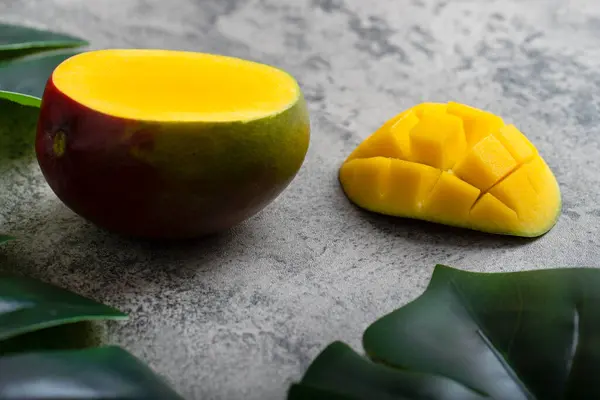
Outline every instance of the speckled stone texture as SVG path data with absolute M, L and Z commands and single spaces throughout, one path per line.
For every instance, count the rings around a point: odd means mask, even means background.
M 285 68 L 298 78 L 312 111 L 312 140 L 305 164 L 289 188 L 265 210 L 236 229 L 207 240 L 171 245 L 158 245 L 122 239 L 93 227 L 64 207 L 46 186 L 35 163 L 2 176 L 0 228 L 18 235 L 20 240 L 3 248 L 0 258 L 3 267 L 44 279 L 130 312 L 130 321 L 108 324 L 108 341 L 123 345 L 166 377 L 188 399 L 283 399 L 289 383 L 300 378 L 312 359 L 332 340 L 341 339 L 360 350 L 361 333 L 370 322 L 421 294 L 436 262 L 475 271 L 505 271 L 557 266 L 600 266 L 600 138 L 598 134 L 600 75 L 600 4 L 592 0 L 509 0 L 451 1 L 429 0 L 169 0 L 0 0 L 0 20 L 65 31 L 89 39 L 94 47 L 155 47 L 213 52 L 257 60 Z M 382 217 L 361 211 L 345 198 L 337 180 L 338 167 L 354 147 L 390 116 L 420 101 L 459 101 L 492 110 L 522 129 L 536 145 L 557 176 L 563 192 L 563 214 L 552 232 L 535 241 L 482 234 L 414 221 Z

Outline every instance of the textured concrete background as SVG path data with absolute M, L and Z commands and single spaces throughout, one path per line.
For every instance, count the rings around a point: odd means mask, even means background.
M 329 342 L 341 338 L 360 350 L 360 335 L 370 322 L 421 294 L 436 262 L 479 271 L 519 270 L 552 266 L 596 266 L 600 255 L 600 137 L 598 133 L 600 73 L 600 5 L 592 0 L 493 0 L 469 1 L 417 0 L 169 0 L 0 0 L 0 20 L 65 31 L 89 39 L 94 47 L 157 47 L 215 52 L 267 62 L 285 68 L 298 78 L 312 110 L 312 142 L 305 164 L 290 188 L 264 211 L 233 231 L 206 241 L 167 247 L 127 241 L 95 229 L 65 208 L 48 189 L 34 164 L 3 177 L 1 226 L 23 238 L 5 248 L 1 261 L 19 271 L 40 277 L 130 312 L 130 322 L 110 323 L 109 337 L 148 362 L 189 399 L 283 399 L 289 382 L 299 379 L 312 358 Z M 347 154 L 382 122 L 402 109 L 423 101 L 456 100 L 492 110 L 519 126 L 534 142 L 557 176 L 563 192 L 564 211 L 555 229 L 537 241 L 524 241 L 367 214 L 348 203 L 337 182 L 338 167 Z

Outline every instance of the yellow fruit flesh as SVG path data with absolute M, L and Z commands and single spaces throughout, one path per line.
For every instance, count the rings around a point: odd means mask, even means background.
M 501 118 L 490 113 L 453 102 L 447 104 L 425 103 L 408 110 L 391 119 L 356 148 L 340 168 L 340 181 L 349 199 L 359 206 L 374 212 L 396 216 L 414 218 L 492 233 L 534 237 L 547 232 L 555 223 L 561 209 L 561 195 L 556 179 L 531 142 L 514 125 L 505 125 Z
M 299 95 L 298 85 L 292 77 L 279 69 L 255 62 L 224 56 L 183 51 L 139 49 L 111 49 L 85 52 L 74 56 L 61 63 L 53 72 L 52 79 L 57 89 L 79 103 L 92 109 L 112 116 L 136 120 L 169 122 L 175 121 L 225 122 L 253 120 L 281 112 L 295 104 Z

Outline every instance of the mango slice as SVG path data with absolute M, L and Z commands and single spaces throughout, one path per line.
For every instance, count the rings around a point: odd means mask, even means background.
M 350 201 L 367 210 L 386 215 L 418 219 L 496 234 L 530 237 L 542 236 L 554 226 L 560 214 L 562 202 L 560 188 L 554 175 L 533 144 L 513 125 L 507 125 L 502 118 L 486 111 L 455 102 L 447 103 L 423 103 L 404 111 L 387 121 L 353 151 L 340 167 L 339 178 L 344 191 Z

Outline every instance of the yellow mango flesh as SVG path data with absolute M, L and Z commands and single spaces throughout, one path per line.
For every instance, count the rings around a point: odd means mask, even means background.
M 299 93 L 299 87 L 291 76 L 282 70 L 258 63 L 232 57 L 205 53 L 152 49 L 107 49 L 100 51 L 83 52 L 66 60 L 52 73 L 53 82 L 62 92 L 67 93 L 79 103 L 97 111 L 116 117 L 136 120 L 180 123 L 185 122 L 213 122 L 217 123 L 249 121 L 276 115 L 296 103 Z
M 491 113 L 458 103 L 451 102 L 447 104 L 435 103 L 422 103 L 391 118 L 355 149 L 341 166 L 339 174 L 340 183 L 349 199 L 358 206 L 373 212 L 394 216 L 419 219 L 491 233 L 529 237 L 541 236 L 555 225 L 561 209 L 561 193 L 554 175 L 533 144 L 513 125 L 504 124 L 503 119 Z

